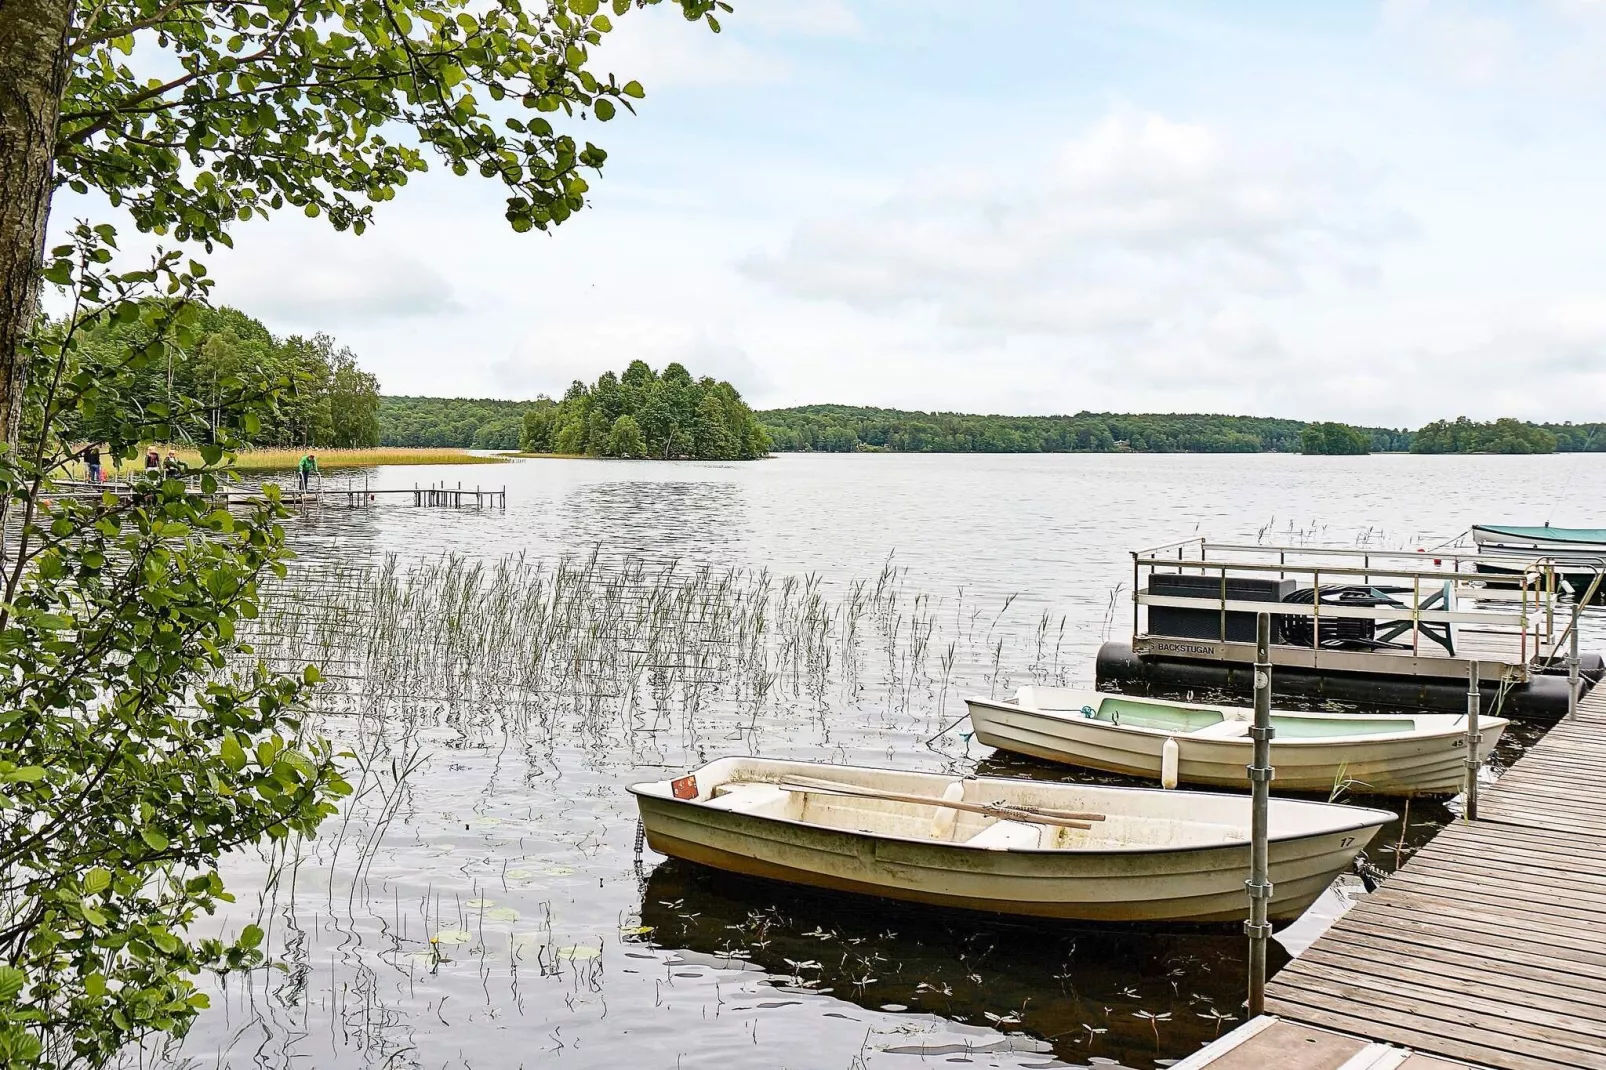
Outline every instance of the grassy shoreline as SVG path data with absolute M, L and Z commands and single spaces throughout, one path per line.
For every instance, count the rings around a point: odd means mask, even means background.
M 374 466 L 501 464 L 508 461 L 503 455 L 477 455 L 458 448 L 379 447 L 368 449 L 312 449 L 321 471 Z M 282 471 L 296 468 L 303 456 L 309 451 L 305 449 L 253 449 L 239 452 L 232 467 L 235 471 L 248 472 Z M 164 458 L 170 449 L 184 463 L 197 468 L 203 464 L 198 450 L 191 447 L 158 445 L 158 452 Z M 142 453 L 130 461 L 125 461 L 121 469 L 106 465 L 108 478 L 118 473 L 137 473 L 143 466 Z M 74 464 L 73 469 L 81 469 L 81 465 Z

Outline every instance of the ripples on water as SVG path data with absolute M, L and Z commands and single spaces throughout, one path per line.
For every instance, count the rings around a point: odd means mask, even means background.
M 456 513 L 399 506 L 312 512 L 291 525 L 300 560 L 292 586 L 265 621 L 264 652 L 286 665 L 312 659 L 328 666 L 322 725 L 361 757 L 361 793 L 345 817 L 293 859 L 238 859 L 229 880 L 240 899 L 228 929 L 261 913 L 285 968 L 230 981 L 172 1060 L 196 1066 L 916 1067 L 934 1062 L 1009 1067 L 1166 1065 L 1241 1020 L 1243 938 L 1232 933 L 1139 931 L 996 919 L 787 889 L 634 853 L 635 812 L 623 786 L 734 752 L 1018 776 L 1081 778 L 1075 771 L 988 752 L 955 727 L 965 693 L 1006 693 L 1027 681 L 1089 682 L 1097 645 L 1130 629 L 1129 549 L 1188 535 L 1404 548 L 1435 545 L 1477 521 L 1591 523 L 1589 509 L 1554 501 L 1559 487 L 1594 508 L 1606 479 L 1588 458 L 1007 457 L 793 456 L 753 465 L 532 461 L 497 469 L 382 469 L 373 485 L 508 482 L 508 512 Z M 1414 802 L 1405 834 L 1392 825 L 1370 854 L 1389 869 L 1454 815 L 1448 804 Z M 1297 950 L 1360 889 L 1349 877 L 1280 940 Z M 1503 740 L 1498 761 L 1509 764 L 1539 732 L 1521 728 Z

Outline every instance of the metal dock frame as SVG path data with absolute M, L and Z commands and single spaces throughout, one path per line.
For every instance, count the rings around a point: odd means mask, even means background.
M 1168 658 L 1253 664 L 1255 643 L 1227 639 L 1229 614 L 1272 612 L 1279 617 L 1308 616 L 1318 641 L 1322 619 L 1360 619 L 1408 625 L 1411 650 L 1344 650 L 1273 642 L 1271 662 L 1276 666 L 1340 672 L 1464 680 L 1476 664 L 1484 684 L 1525 683 L 1540 662 L 1560 663 L 1561 644 L 1570 628 L 1557 635 L 1558 606 L 1567 615 L 1557 596 L 1557 562 L 1544 556 L 1516 563 L 1511 557 L 1449 551 L 1396 551 L 1213 543 L 1204 538 L 1194 538 L 1132 552 L 1133 651 L 1137 654 Z M 1228 597 L 1229 578 L 1244 577 L 1294 578 L 1318 589 L 1332 583 L 1390 586 L 1410 591 L 1402 606 L 1323 605 L 1318 597 L 1309 602 L 1272 602 Z M 1142 612 L 1146 606 L 1216 611 L 1220 624 L 1214 639 L 1167 635 L 1144 630 Z M 1154 594 L 1143 582 L 1158 571 L 1218 577 L 1220 588 L 1212 595 Z M 1453 608 L 1458 597 L 1490 599 L 1492 584 L 1515 584 L 1515 604 Z M 1453 652 L 1423 641 L 1422 625 L 1442 625 L 1452 634 L 1460 627 Z M 1504 577 L 1476 571 L 1480 563 L 1522 569 Z M 1595 569 L 1597 582 L 1606 568 Z M 1440 567 L 1423 567 L 1436 559 Z

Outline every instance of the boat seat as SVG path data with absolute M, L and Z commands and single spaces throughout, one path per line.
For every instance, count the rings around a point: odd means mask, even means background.
M 772 784 L 741 784 L 716 788 L 715 795 L 706 805 L 711 808 L 741 813 L 758 813 L 762 811 L 783 811 L 791 801 L 794 795 Z
M 1225 720 L 1192 731 L 1186 734 L 1190 738 L 1215 739 L 1232 739 L 1246 736 L 1251 726 L 1249 722 L 1241 720 Z
M 978 832 L 965 841 L 966 845 L 991 850 L 1014 850 L 1035 849 L 1040 847 L 1043 827 L 1039 825 L 1007 820 L 999 820 Z

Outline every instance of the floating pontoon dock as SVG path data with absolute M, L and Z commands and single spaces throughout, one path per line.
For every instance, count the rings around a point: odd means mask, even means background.
M 1606 775 L 1606 688 L 1580 701 L 1576 717 L 1561 722 L 1481 796 L 1478 821 L 1450 825 L 1280 972 L 1266 987 L 1267 1010 L 1276 1018 L 1256 1020 L 1179 1064 L 1176 1070 L 1271 1068 L 1282 1070 L 1346 1070 L 1474 1065 L 1510 1070 L 1606 1069 Z
M 1477 663 L 1489 702 L 1500 701 L 1503 713 L 1557 718 L 1567 711 L 1575 603 L 1563 600 L 1556 561 L 1540 557 L 1521 563 L 1519 574 L 1495 578 L 1478 571 L 1488 560 L 1478 553 L 1381 551 L 1214 543 L 1198 538 L 1132 553 L 1133 640 L 1106 643 L 1098 655 L 1098 680 L 1118 683 L 1125 690 L 1159 687 L 1251 691 L 1255 613 L 1273 611 L 1275 686 L 1280 694 L 1451 710 L 1463 708 L 1468 672 Z M 1583 691 L 1600 679 L 1606 668 L 1599 653 L 1584 653 L 1575 667 Z M 1597 585 L 1606 571 L 1604 561 L 1591 572 Z M 1585 566 L 1568 562 L 1570 575 Z M 1512 569 L 1508 555 L 1498 565 Z

